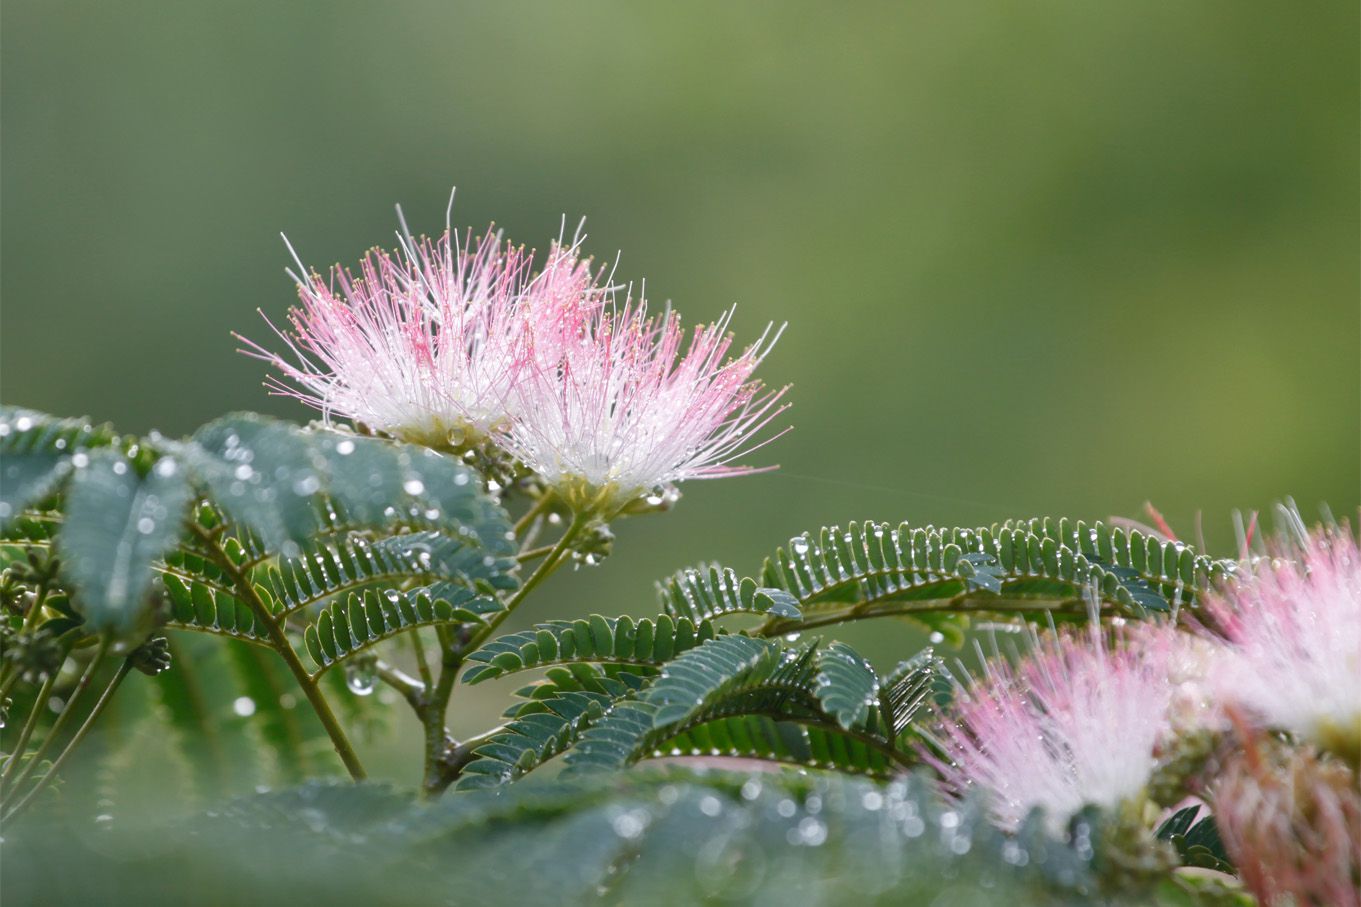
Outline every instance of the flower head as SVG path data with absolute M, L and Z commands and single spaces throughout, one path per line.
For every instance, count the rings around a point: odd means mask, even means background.
M 1355 755 L 1361 751 L 1361 558 L 1356 539 L 1346 530 L 1318 532 L 1307 539 L 1297 557 L 1275 559 L 1210 601 L 1209 609 L 1230 645 L 1216 672 L 1216 692 L 1222 703 L 1269 727 L 1286 730 L 1333 749 Z
M 1320 759 L 1313 753 L 1296 750 L 1277 766 L 1259 753 L 1241 754 L 1225 769 L 1214 795 L 1216 822 L 1227 849 L 1246 886 L 1263 904 L 1332 905 L 1336 907 L 1361 907 L 1361 795 L 1355 775 L 1338 759 Z
M 753 467 L 732 465 L 733 461 L 775 438 L 757 441 L 756 436 L 788 406 L 780 402 L 786 389 L 768 390 L 750 377 L 777 338 L 769 331 L 735 358 L 724 360 L 733 342 L 727 331 L 731 311 L 714 324 L 695 328 L 687 347 L 679 318 L 670 312 L 650 317 L 645 303 L 579 308 L 575 317 L 561 318 L 552 331 L 535 330 L 534 344 L 551 343 L 548 353 L 536 348 L 515 386 L 515 416 L 505 436 L 505 446 L 575 508 L 610 514 L 645 495 L 668 495 L 676 482 L 761 471 Z
M 1031 810 L 1042 807 L 1052 830 L 1060 833 L 1070 818 L 1088 804 L 1112 809 L 1141 795 L 1156 766 L 1155 748 L 1169 730 L 1167 714 L 1173 688 L 1168 678 L 1169 636 L 1141 636 L 1138 647 L 1118 636 L 1111 645 L 1102 629 L 1095 625 L 1084 633 L 1062 632 L 1032 638 L 1032 652 L 1018 667 L 999 657 L 985 664 L 985 675 L 976 683 L 959 689 L 951 714 L 931 735 L 938 754 L 926 755 L 942 774 L 947 790 L 958 797 L 973 789 L 985 792 L 994 821 L 1003 828 L 1016 829 Z
M 555 321 L 559 311 L 590 304 L 592 281 L 587 264 L 576 259 L 572 250 L 554 245 L 543 272 L 532 277 L 532 254 L 504 242 L 490 230 L 478 240 L 447 231 L 437 240 L 407 238 L 396 253 L 372 250 L 360 263 L 358 276 L 336 266 L 327 280 L 315 271 L 296 279 L 301 305 L 289 313 L 291 332 L 274 328 L 294 356 L 291 361 L 248 340 L 247 352 L 274 365 L 281 375 L 268 383 L 274 392 L 295 397 L 319 409 L 327 419 L 340 415 L 409 441 L 438 446 L 474 442 L 505 425 L 513 400 L 512 390 L 533 348 L 528 335 L 534 324 Z

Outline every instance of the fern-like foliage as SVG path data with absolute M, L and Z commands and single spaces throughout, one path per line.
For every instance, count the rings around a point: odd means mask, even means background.
M 472 746 L 473 759 L 465 767 L 457 788 L 464 790 L 498 785 L 512 781 L 568 748 L 593 724 L 605 715 L 616 703 L 637 693 L 646 683 L 647 676 L 629 671 L 579 663 L 549 669 L 545 679 L 518 691 L 517 696 L 529 700 L 512 706 L 504 716 L 511 720 Z
M 879 695 L 886 687 L 869 664 L 850 647 L 836 642 L 824 649 L 811 644 L 790 648 L 773 641 L 742 635 L 721 635 L 669 662 L 657 677 L 635 695 L 617 702 L 585 731 L 566 757 L 571 772 L 620 768 L 648 756 L 691 751 L 718 732 L 722 751 L 789 761 L 800 753 L 808 765 L 840 765 L 856 771 L 883 772 L 889 763 L 910 764 L 912 755 L 898 745 L 898 736 L 925 699 L 911 692 L 923 683 L 921 675 L 935 666 L 926 659 L 888 685 L 897 709 L 887 712 Z M 755 729 L 758 725 L 720 724 L 708 731 L 695 730 L 723 719 L 761 715 L 776 722 L 802 725 L 808 732 L 801 735 L 807 746 L 777 745 L 779 737 L 733 738 L 731 733 Z
M 723 615 L 743 612 L 796 620 L 801 617 L 796 599 L 783 589 L 760 587 L 752 578 L 739 578 L 733 570 L 715 565 L 707 565 L 680 571 L 658 584 L 658 595 L 663 609 L 672 615 L 688 617 L 696 623 Z
M 557 664 L 583 663 L 658 666 L 714 637 L 717 631 L 713 623 L 707 620 L 696 622 L 684 617 L 674 619 L 664 614 L 655 619 L 609 618 L 597 614 L 581 621 L 552 621 L 536 625 L 533 629 L 500 637 L 485 644 L 467 659 L 475 665 L 463 675 L 466 682 L 475 683 L 523 670 Z
M 202 683 L 183 665 L 166 676 L 163 699 L 168 716 L 194 729 L 185 735 L 213 739 L 195 719 L 208 691 L 248 705 L 287 778 L 297 778 L 308 764 L 299 745 L 318 728 L 280 707 L 293 684 L 302 683 L 310 697 L 325 671 L 397 635 L 430 625 L 480 624 L 504 607 L 500 596 L 518 587 L 516 548 L 509 518 L 476 472 L 454 458 L 420 448 L 318 427 L 307 429 L 244 413 L 209 423 L 187 440 L 121 437 L 78 420 L 60 420 L 25 411 L 0 411 L 0 566 L 6 567 L 6 618 L 24 633 L 26 652 L 40 641 L 61 639 L 58 658 L 92 635 L 125 651 L 135 649 L 155 626 L 228 638 L 233 657 Z M 6 684 L 26 668 L 6 664 Z M 19 601 L 42 601 L 30 616 Z
M 1212 560 L 1187 546 L 1123 527 L 1048 518 L 1014 521 L 973 529 L 865 522 L 797 536 L 765 561 L 758 578 L 738 579 L 732 571 L 713 567 L 693 572 L 682 588 L 674 578 L 661 585 L 661 604 L 671 613 L 730 613 L 735 590 L 784 591 L 789 607 L 800 610 L 801 618 L 786 617 L 769 608 L 764 631 L 770 634 L 876 616 L 930 617 L 936 613 L 1015 612 L 1084 613 L 1088 588 L 1096 588 L 1106 608 L 1136 616 L 1194 605 L 1204 590 L 1233 571 L 1233 563 Z
M 823 726 L 777 720 L 765 715 L 737 715 L 695 725 L 658 745 L 651 755 L 655 757 L 692 757 L 697 758 L 728 757 L 760 760 L 886 778 L 903 771 L 902 764 L 889 757 L 882 749 L 870 746 L 858 737 Z
M 205 815 L 157 824 L 124 849 L 61 829 L 14 837 L 13 872 L 7 872 L 7 891 L 19 902 L 48 903 L 53 887 L 41 856 L 57 850 L 85 868 L 60 889 L 69 903 L 123 903 L 145 895 L 148 876 L 167 898 L 188 904 L 202 900 L 205 879 L 229 879 L 234 901 L 271 904 L 283 897 L 336 904 L 459 902 L 651 904 L 752 903 L 896 905 L 938 903 L 1037 905 L 1100 903 L 1121 905 L 1237 903 L 1195 898 L 1194 890 L 1134 878 L 1112 891 L 1099 887 L 1101 838 L 1075 846 L 1049 835 L 1040 822 L 1008 835 L 989 826 L 983 803 L 941 804 L 924 778 L 906 777 L 887 783 L 832 775 L 697 773 L 659 768 L 622 775 L 521 783 L 504 790 L 459 792 L 428 804 L 415 804 L 386 786 L 316 784 L 240 798 Z
M 362 594 L 350 593 L 344 601 L 337 601 L 322 609 L 316 619 L 305 626 L 304 637 L 307 651 L 317 666 L 317 673 L 327 670 L 347 658 L 372 647 L 382 640 L 419 627 L 440 624 L 481 624 L 487 615 L 503 609 L 503 605 L 494 598 L 473 594 L 464 588 L 448 582 L 406 591 L 389 590 L 383 594 L 371 589 Z
M 116 437 L 108 426 L 96 426 L 83 419 L 58 419 L 36 412 L 13 407 L 0 407 L 0 527 L 5 527 L 29 506 L 54 493 L 73 468 L 73 458 L 93 448 L 106 447 L 113 443 Z

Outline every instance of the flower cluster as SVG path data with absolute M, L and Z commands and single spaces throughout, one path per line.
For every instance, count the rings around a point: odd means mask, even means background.
M 949 791 L 956 796 L 978 789 L 986 795 L 995 822 L 1013 830 L 1036 808 L 1042 809 L 1053 830 L 1061 831 L 1071 817 L 1087 804 L 1115 808 L 1141 795 L 1156 765 L 1155 748 L 1170 730 L 1168 714 L 1174 688 L 1169 678 L 1170 634 L 1142 635 L 1137 647 L 1120 632 L 1110 637 L 1095 624 L 1084 633 L 1054 632 L 1032 639 L 1032 653 L 1018 666 L 1001 657 L 985 663 L 983 678 L 958 690 L 951 716 L 932 733 L 935 751 L 926 756 L 939 770 Z
M 1031 651 L 1016 662 L 999 657 L 985 663 L 981 679 L 959 687 L 953 707 L 928 737 L 933 748 L 925 752 L 952 797 L 976 791 L 985 795 L 996 824 L 1014 830 L 1037 807 L 1057 834 L 1086 805 L 1137 816 L 1148 801 L 1171 802 L 1194 793 L 1209 798 L 1228 849 L 1247 886 L 1267 903 L 1357 904 L 1361 853 L 1361 800 L 1355 765 L 1361 756 L 1361 553 L 1351 531 L 1335 527 L 1305 537 L 1299 545 L 1263 563 L 1247 565 L 1232 583 L 1206 597 L 1207 627 L 1192 633 L 1159 623 L 1104 631 L 1093 612 L 1087 632 L 1031 634 Z M 1220 776 L 1186 786 L 1176 771 L 1179 753 L 1199 759 L 1196 774 L 1218 764 Z M 1170 776 L 1177 776 L 1177 798 L 1158 794 Z M 1222 740 L 1217 756 L 1197 741 Z
M 1219 699 L 1254 724 L 1284 731 L 1354 757 L 1361 755 L 1361 555 L 1355 538 L 1345 530 L 1314 533 L 1297 552 L 1285 552 L 1210 602 L 1210 611 L 1229 644 L 1217 666 L 1215 689 Z
M 327 420 L 338 416 L 407 441 L 459 451 L 488 444 L 513 456 L 571 505 L 607 517 L 642 497 L 673 495 L 675 482 L 755 471 L 734 461 L 778 436 L 756 438 L 786 407 L 783 389 L 767 390 L 751 376 L 779 335 L 771 331 L 731 358 L 730 311 L 715 323 L 695 329 L 687 346 L 680 320 L 673 314 L 650 315 L 646 302 L 626 299 L 577 255 L 577 245 L 553 244 L 542 268 L 535 270 L 534 255 L 489 231 L 479 238 L 447 232 L 437 240 L 404 238 L 396 252 L 370 251 L 355 274 L 336 266 L 326 279 L 314 271 L 295 276 L 301 301 L 284 329 L 274 328 L 292 355 L 290 359 L 247 340 L 247 353 L 270 362 L 280 373 L 268 383 L 274 392 L 293 396 L 319 409 Z
M 1286 754 L 1281 765 L 1266 764 L 1271 756 L 1256 752 L 1236 757 L 1225 770 L 1217 787 L 1215 802 L 1218 828 L 1245 884 L 1263 904 L 1314 904 L 1335 907 L 1361 907 L 1361 794 L 1354 775 L 1339 760 L 1322 760 L 1308 751 Z

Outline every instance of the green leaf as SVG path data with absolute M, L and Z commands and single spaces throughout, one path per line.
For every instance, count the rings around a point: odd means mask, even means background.
M 71 472 L 73 455 L 92 448 L 107 446 L 114 436 L 107 426 L 96 427 L 82 419 L 59 419 L 37 412 L 8 406 L 0 408 L 0 528 L 5 527 L 28 506 L 51 494 Z
M 797 537 L 765 562 L 759 581 L 761 587 L 783 590 L 793 597 L 806 622 L 818 626 L 867 617 L 1000 611 L 1087 614 L 1086 590 L 1094 584 L 1106 609 L 1133 616 L 1195 604 L 1208 586 L 1232 570 L 1232 564 L 1203 557 L 1183 545 L 1112 526 L 1047 520 L 1013 521 L 977 529 L 897 526 L 881 523 L 851 523 L 845 531 L 835 526 Z M 797 629 L 796 620 L 767 621 L 771 634 Z
M 513 719 L 474 749 L 477 758 L 465 766 L 457 788 L 463 790 L 500 785 L 514 780 L 567 748 L 619 701 L 636 693 L 646 681 L 642 676 L 626 673 L 609 674 L 605 669 L 577 663 L 567 668 L 553 668 L 546 679 L 520 691 L 518 695 L 530 700 L 513 706 L 507 717 Z
M 518 671 L 550 665 L 588 662 L 657 667 L 677 655 L 715 637 L 717 632 L 712 622 L 705 619 L 697 625 L 688 618 L 673 619 L 663 614 L 655 620 L 644 619 L 636 623 L 630 618 L 609 618 L 593 614 L 587 621 L 551 621 L 539 624 L 529 630 L 503 636 L 489 642 L 467 657 L 472 666 L 464 675 L 465 682 L 476 683 Z
M 835 729 L 776 720 L 764 715 L 740 715 L 722 718 L 689 727 L 682 733 L 661 742 L 651 755 L 659 757 L 696 757 L 700 758 L 729 757 L 764 760 L 812 768 L 833 769 L 841 772 L 887 778 L 902 771 L 902 766 L 879 749 L 866 746 L 855 738 L 840 734 Z
M 1155 835 L 1160 839 L 1169 841 L 1176 849 L 1184 865 L 1208 869 L 1231 874 L 1236 872 L 1224 846 L 1213 815 L 1208 815 L 1199 821 L 1195 821 L 1200 809 L 1200 805 L 1190 805 L 1176 812 L 1159 826 Z
M 811 683 L 808 657 L 791 652 L 786 656 L 778 643 L 737 635 L 716 637 L 668 662 L 663 673 L 634 700 L 622 702 L 587 732 L 566 759 L 571 770 L 576 771 L 624 767 L 644 755 L 660 740 L 684 730 L 680 725 L 699 716 L 714 717 L 726 707 L 737 713 L 763 707 L 777 707 L 793 695 L 816 703 L 810 691 L 800 689 L 800 682 Z M 764 681 L 768 681 L 763 702 L 744 695 L 757 690 Z M 789 676 L 777 679 L 782 670 Z
M 262 542 L 272 550 L 295 551 L 321 528 L 320 511 L 321 492 L 329 478 L 328 465 L 315 449 L 307 434 L 292 425 L 252 414 L 241 413 L 224 417 L 199 428 L 188 443 L 174 448 L 230 519 L 258 534 Z
M 169 641 L 172 662 L 167 670 L 147 681 L 154 691 L 175 745 L 171 749 L 181 758 L 194 782 L 192 788 L 201 798 L 210 799 L 229 791 L 264 779 L 254 771 L 258 761 L 257 747 L 246 731 L 247 719 L 238 714 L 234 707 L 240 696 L 228 672 L 224 647 L 215 641 L 193 636 L 173 636 Z
M 161 569 L 161 577 L 169 609 L 164 625 L 173 629 L 190 630 L 225 636 L 261 645 L 272 646 L 268 629 L 260 622 L 247 604 L 238 597 L 228 578 L 215 565 L 192 553 L 172 552 Z
M 150 616 L 149 592 L 153 577 L 152 563 L 181 537 L 183 516 L 191 498 L 191 490 L 178 463 L 169 457 L 157 461 L 144 478 L 131 462 L 113 450 L 90 453 L 87 465 L 77 469 L 68 494 L 67 516 L 58 540 L 64 572 L 72 585 L 78 605 L 93 632 L 131 635 L 145 628 Z
M 783 589 L 762 588 L 752 579 L 739 579 L 733 570 L 715 565 L 704 565 L 680 571 L 668 579 L 657 584 L 660 605 L 665 612 L 677 617 L 686 617 L 696 624 L 725 614 L 744 612 L 797 620 L 801 616 L 796 599 Z
M 412 583 L 458 583 L 470 589 L 513 590 L 518 584 L 512 572 L 517 568 L 513 558 L 491 556 L 473 539 L 464 535 L 448 536 L 435 529 L 376 538 L 354 533 L 314 547 L 310 552 L 291 558 L 279 558 L 277 565 L 269 565 L 263 570 L 274 614 L 289 615 L 345 594 L 370 587 L 395 586 Z
M 848 729 L 864 721 L 879 695 L 879 677 L 867 661 L 848 645 L 837 641 L 817 652 L 816 695 L 824 710 L 833 715 L 842 727 Z
M 229 641 L 225 648 L 239 690 L 252 701 L 251 727 L 257 730 L 262 742 L 273 753 L 279 781 L 295 783 L 307 776 L 313 763 L 310 755 L 324 735 L 321 725 L 300 700 L 301 696 L 292 677 L 276 655 L 259 647 Z
M 504 610 L 504 605 L 494 598 L 476 594 L 464 587 L 449 583 L 438 583 L 406 591 L 387 590 L 384 594 L 371 589 L 361 593 L 352 593 L 322 609 L 317 618 L 306 625 L 303 632 L 304 644 L 317 667 L 314 676 L 359 653 L 367 651 L 383 640 L 419 627 L 444 624 L 484 624 L 488 615 Z

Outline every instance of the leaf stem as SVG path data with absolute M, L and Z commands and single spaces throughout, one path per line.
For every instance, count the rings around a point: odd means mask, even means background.
M 589 522 L 590 518 L 588 514 L 577 513 L 573 518 L 567 529 L 524 583 L 506 603 L 505 609 L 493 616 L 461 649 L 465 652 L 474 651 L 503 623 L 525 598 L 557 568 L 573 542 Z
M 6 761 L 3 772 L 0 776 L 0 789 L 6 786 L 10 778 L 18 766 L 47 701 L 59 671 L 53 671 L 46 677 L 37 693 L 13 750 Z
M 56 740 L 75 711 L 75 704 L 92 680 L 94 675 L 101 665 L 111 645 L 111 641 L 107 636 L 100 640 L 99 646 L 53 724 L 34 753 L 13 781 L 12 788 L 18 789 L 28 778 Z M 35 714 L 43 707 L 41 703 L 35 702 L 33 710 Z
M 946 612 L 1010 612 L 1045 611 L 1062 612 L 1068 610 L 1085 613 L 1085 603 L 1080 599 L 1028 599 L 966 594 L 949 598 L 929 599 L 907 602 L 857 603 L 828 614 L 812 616 L 801 620 L 785 618 L 769 619 L 754 631 L 757 636 L 772 637 L 837 624 L 880 617 L 909 616 L 923 613 Z
M 472 747 L 467 743 L 454 745 L 448 738 L 444 722 L 449 701 L 465 656 L 479 647 L 533 590 L 553 572 L 570 549 L 571 544 L 589 522 L 590 515 L 578 513 L 563 534 L 524 583 L 505 604 L 505 608 L 463 642 L 455 642 L 447 628 L 437 627 L 443 655 L 439 679 L 423 710 L 418 710 L 425 726 L 426 746 L 423 794 L 427 797 L 437 796 L 454 780 L 464 764 L 471 760 Z
M 449 743 L 445 720 L 448 705 L 462 661 L 462 653 L 448 628 L 444 626 L 437 626 L 436 631 L 441 653 L 441 662 L 438 680 L 433 690 L 418 711 L 425 731 L 424 771 L 422 785 L 422 795 L 427 798 L 437 796 L 447 785 L 447 773 L 442 763 L 449 750 Z
M 524 531 L 540 513 L 544 511 L 551 501 L 552 496 L 551 492 L 544 492 L 516 522 L 513 527 L 514 532 L 518 535 Z
M 378 678 L 402 695 L 411 706 L 419 713 L 423 703 L 423 697 L 427 687 L 415 678 L 411 677 L 401 670 L 378 659 L 375 665 L 375 670 Z
M 195 530 L 209 545 L 213 558 L 232 580 L 234 586 L 268 632 L 275 650 L 285 662 L 327 733 L 336 752 L 353 780 L 357 782 L 367 778 L 366 772 L 346 734 L 316 681 L 301 662 L 284 629 L 260 597 L 249 577 L 234 563 L 214 537 L 195 525 Z
M 5 821 L 11 821 L 31 803 L 58 772 L 66 760 L 81 742 L 102 713 L 116 691 L 133 666 L 130 657 L 125 659 L 82 724 L 34 787 L 3 817 Z
M 423 640 L 422 640 L 419 627 L 409 635 L 418 672 L 422 682 L 426 689 L 432 687 L 434 683 L 428 661 Z

